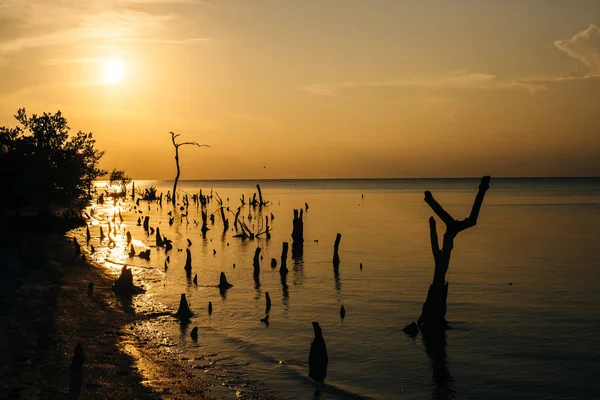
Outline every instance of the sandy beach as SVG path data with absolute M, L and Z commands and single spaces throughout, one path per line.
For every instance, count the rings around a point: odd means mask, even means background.
M 112 280 L 90 264 L 75 257 L 72 242 L 61 235 L 26 232 L 5 236 L 0 249 L 0 257 L 4 278 L 1 284 L 0 305 L 0 352 L 2 359 L 0 366 L 0 399 L 42 399 L 67 398 L 69 391 L 69 368 L 75 346 L 81 342 L 85 355 L 81 399 L 132 399 L 185 398 L 218 399 L 235 398 L 234 393 L 208 378 L 201 381 L 187 372 L 183 364 L 159 348 L 142 349 L 149 339 L 139 334 L 133 335 L 129 325 L 152 318 L 155 314 L 140 312 L 127 314 L 112 292 Z M 88 294 L 88 282 L 94 282 L 94 293 Z

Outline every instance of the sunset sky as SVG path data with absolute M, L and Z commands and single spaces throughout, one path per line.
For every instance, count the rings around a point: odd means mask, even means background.
M 16 109 L 25 107 L 29 113 L 63 112 L 73 130 L 93 131 L 100 149 L 106 149 L 103 167 L 125 169 L 134 179 L 172 179 L 175 171 L 169 131 L 180 133 L 182 140 L 210 144 L 210 148 L 182 147 L 182 179 L 388 177 L 541 176 L 600 176 L 600 0 L 569 0 L 205 0 L 0 0 L 0 125 L 14 126 Z

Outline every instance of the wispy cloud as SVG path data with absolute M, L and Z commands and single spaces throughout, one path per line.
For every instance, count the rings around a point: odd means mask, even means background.
M 420 78 L 398 79 L 379 81 L 363 81 L 345 82 L 322 84 L 311 84 L 300 89 L 314 95 L 327 96 L 340 96 L 345 90 L 365 88 L 414 88 L 472 90 L 521 88 L 525 86 L 521 82 L 513 81 L 507 81 L 499 79 L 494 75 L 487 73 L 467 73 L 461 72 L 442 77 L 432 78 Z
M 149 9 L 142 6 L 153 4 L 182 4 L 197 5 L 203 2 L 188 0 L 108 0 L 101 2 L 86 0 L 75 2 L 60 0 L 50 0 L 42 2 L 31 0 L 5 0 L 0 6 L 0 13 L 5 22 L 21 28 L 10 32 L 4 31 L 0 46 L 0 57 L 36 48 L 50 47 L 89 46 L 124 44 L 157 45 L 165 44 L 172 45 L 187 45 L 205 42 L 209 39 L 196 37 L 173 38 L 167 32 L 177 19 L 183 18 L 185 13 L 178 13 L 170 6 L 169 12 L 159 11 L 154 7 Z
M 299 89 L 317 96 L 340 96 L 352 90 L 374 88 L 414 88 L 468 90 L 499 90 L 516 89 L 523 90 L 531 94 L 536 94 L 548 89 L 548 85 L 553 83 L 579 80 L 600 78 L 600 28 L 592 24 L 587 28 L 577 33 L 570 39 L 554 41 L 556 48 L 582 63 L 582 67 L 566 73 L 554 76 L 535 76 L 512 79 L 501 79 L 490 73 L 481 72 L 471 73 L 461 72 L 439 77 L 427 77 L 370 81 L 358 81 L 310 84 Z
M 598 26 L 591 24 L 588 28 L 577 33 L 571 39 L 559 40 L 555 41 L 554 44 L 557 48 L 573 58 L 581 62 L 588 68 L 590 73 L 596 74 L 600 74 L 600 29 Z

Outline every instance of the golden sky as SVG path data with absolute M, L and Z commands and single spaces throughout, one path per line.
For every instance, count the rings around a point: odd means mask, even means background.
M 135 179 L 173 179 L 175 169 L 169 131 L 180 133 L 182 140 L 210 144 L 210 148 L 181 147 L 182 179 L 386 177 L 553 176 L 600 176 L 600 1 L 596 0 L 211 0 L 0 0 L 0 125 L 14 126 L 16 109 L 24 106 L 30 114 L 62 110 L 73 130 L 93 131 L 99 147 L 106 150 L 103 167 L 125 169 Z

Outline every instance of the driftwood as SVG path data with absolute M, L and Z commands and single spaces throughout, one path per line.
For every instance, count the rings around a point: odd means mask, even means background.
M 148 250 L 142 251 L 138 254 L 138 258 L 139 257 L 143 259 L 148 260 L 150 259 L 150 249 L 146 249 Z
M 268 327 L 269 325 L 269 317 L 268 313 L 265 317 L 260 319 L 260 322 L 263 323 Z
M 456 220 L 437 202 L 429 191 L 425 191 L 425 201 L 446 226 L 441 250 L 439 246 L 435 217 L 429 218 L 432 251 L 434 258 L 434 277 L 423 306 L 421 315 L 418 320 L 417 325 L 421 330 L 430 329 L 438 330 L 447 328 L 447 321 L 445 317 L 447 308 L 448 285 L 446 278 L 455 237 L 462 231 L 475 226 L 486 192 L 489 188 L 490 176 L 484 176 L 481 180 L 469 217 L 462 220 Z M 404 329 L 408 333 L 414 332 L 414 325 L 411 324 Z
M 320 327 L 318 322 L 312 322 L 315 337 L 311 345 L 309 356 L 309 377 L 318 382 L 323 382 L 327 374 L 328 358 L 326 346 L 323 336 L 321 327 Z

